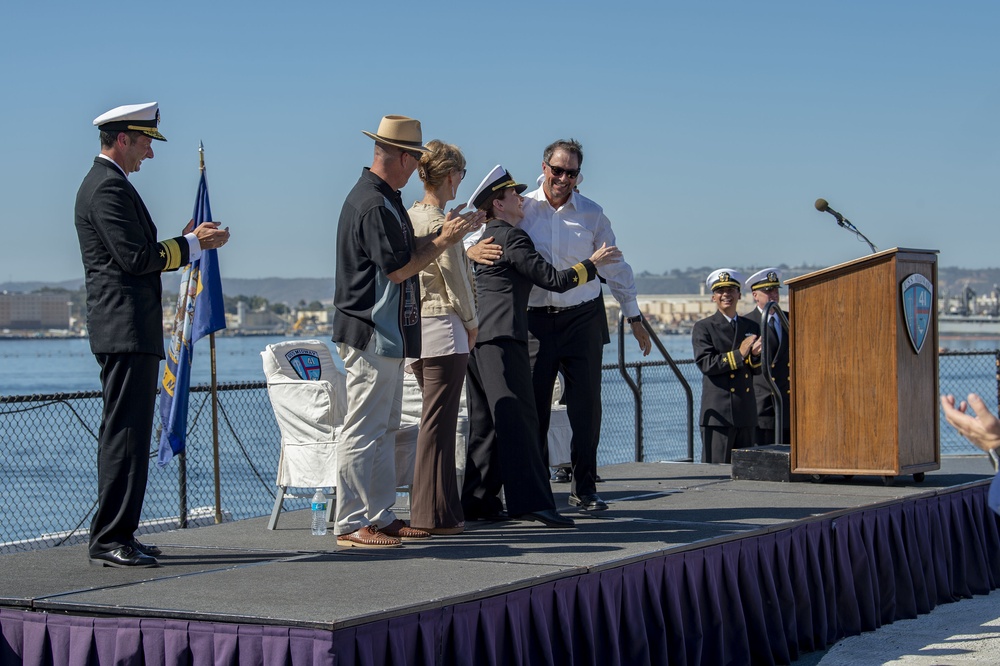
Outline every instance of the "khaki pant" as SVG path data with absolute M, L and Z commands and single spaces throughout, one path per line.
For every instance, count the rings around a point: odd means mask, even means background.
M 346 371 L 347 412 L 337 450 L 337 497 L 334 515 L 334 533 L 338 535 L 350 533 L 369 525 L 383 528 L 397 519 L 391 508 L 396 501 L 395 441 L 400 422 L 403 384 L 403 359 L 380 356 L 374 352 L 374 335 L 367 350 L 360 350 L 342 343 L 338 344 L 338 354 L 344 362 Z

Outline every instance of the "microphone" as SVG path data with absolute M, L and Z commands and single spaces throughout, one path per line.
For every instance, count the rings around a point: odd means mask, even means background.
M 815 200 L 815 207 L 817 211 L 829 213 L 835 217 L 839 226 L 848 230 L 855 234 L 860 240 L 864 240 L 869 246 L 873 254 L 879 251 L 877 247 L 848 220 L 843 217 L 840 213 L 830 207 L 827 201 L 822 198 Z
M 840 213 L 829 207 L 828 202 L 824 199 L 820 198 L 815 201 L 815 208 L 821 212 L 828 212 L 836 218 L 840 226 L 845 226 L 845 221 L 843 217 Z

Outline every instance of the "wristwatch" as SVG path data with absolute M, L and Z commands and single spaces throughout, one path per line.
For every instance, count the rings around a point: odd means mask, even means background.
M 627 317 L 626 322 L 630 324 L 638 323 L 643 321 L 643 315 L 640 313 L 639 315 L 632 317 Z

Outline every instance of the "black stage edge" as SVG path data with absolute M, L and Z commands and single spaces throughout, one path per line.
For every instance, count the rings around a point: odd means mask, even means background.
M 550 530 L 527 523 L 476 523 L 464 534 L 388 551 L 336 550 L 334 536 L 311 537 L 307 510 L 283 514 L 276 531 L 265 530 L 268 517 L 145 537 L 164 548 L 163 567 L 149 571 L 89 568 L 84 545 L 0 556 L 0 664 L 360 664 L 785 664 L 847 636 L 930 611 L 937 605 L 992 591 L 1000 578 L 999 520 L 985 504 L 992 469 L 983 457 L 947 459 L 920 484 L 909 481 L 886 487 L 874 476 L 815 484 L 733 480 L 730 466 L 662 463 L 603 466 L 600 490 L 612 509 L 596 516 L 578 516 L 579 530 Z M 553 484 L 559 504 L 565 507 L 567 486 Z

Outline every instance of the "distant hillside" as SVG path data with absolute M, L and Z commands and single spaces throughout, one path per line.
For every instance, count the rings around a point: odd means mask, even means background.
M 223 290 L 226 295 L 233 297 L 241 295 L 262 297 L 273 303 L 283 302 L 293 307 L 301 301 L 308 303 L 316 300 L 331 304 L 334 296 L 334 277 L 328 278 L 291 278 L 223 279 Z M 179 277 L 174 280 L 170 289 L 176 291 L 179 284 Z M 167 289 L 167 278 L 164 278 L 164 285 Z
M 227 296 L 258 296 L 266 299 L 271 303 L 285 303 L 293 307 L 303 300 L 308 303 L 316 300 L 331 304 L 334 293 L 334 277 L 326 278 L 292 278 L 224 279 L 223 288 Z M 641 294 L 698 294 L 712 266 L 671 270 L 659 275 L 643 271 L 636 275 L 637 292 Z M 1000 268 L 974 269 L 939 267 L 939 296 L 956 295 L 968 285 L 981 296 L 990 293 L 995 286 L 1000 285 Z M 82 287 L 83 278 L 58 282 L 33 281 L 0 283 L 0 291 L 29 293 L 44 288 L 61 288 L 74 291 Z M 815 266 L 790 267 L 783 265 L 778 267 L 786 280 L 822 268 Z M 165 294 L 175 293 L 179 287 L 180 273 L 170 273 L 163 277 Z M 733 267 L 746 274 L 746 268 Z

